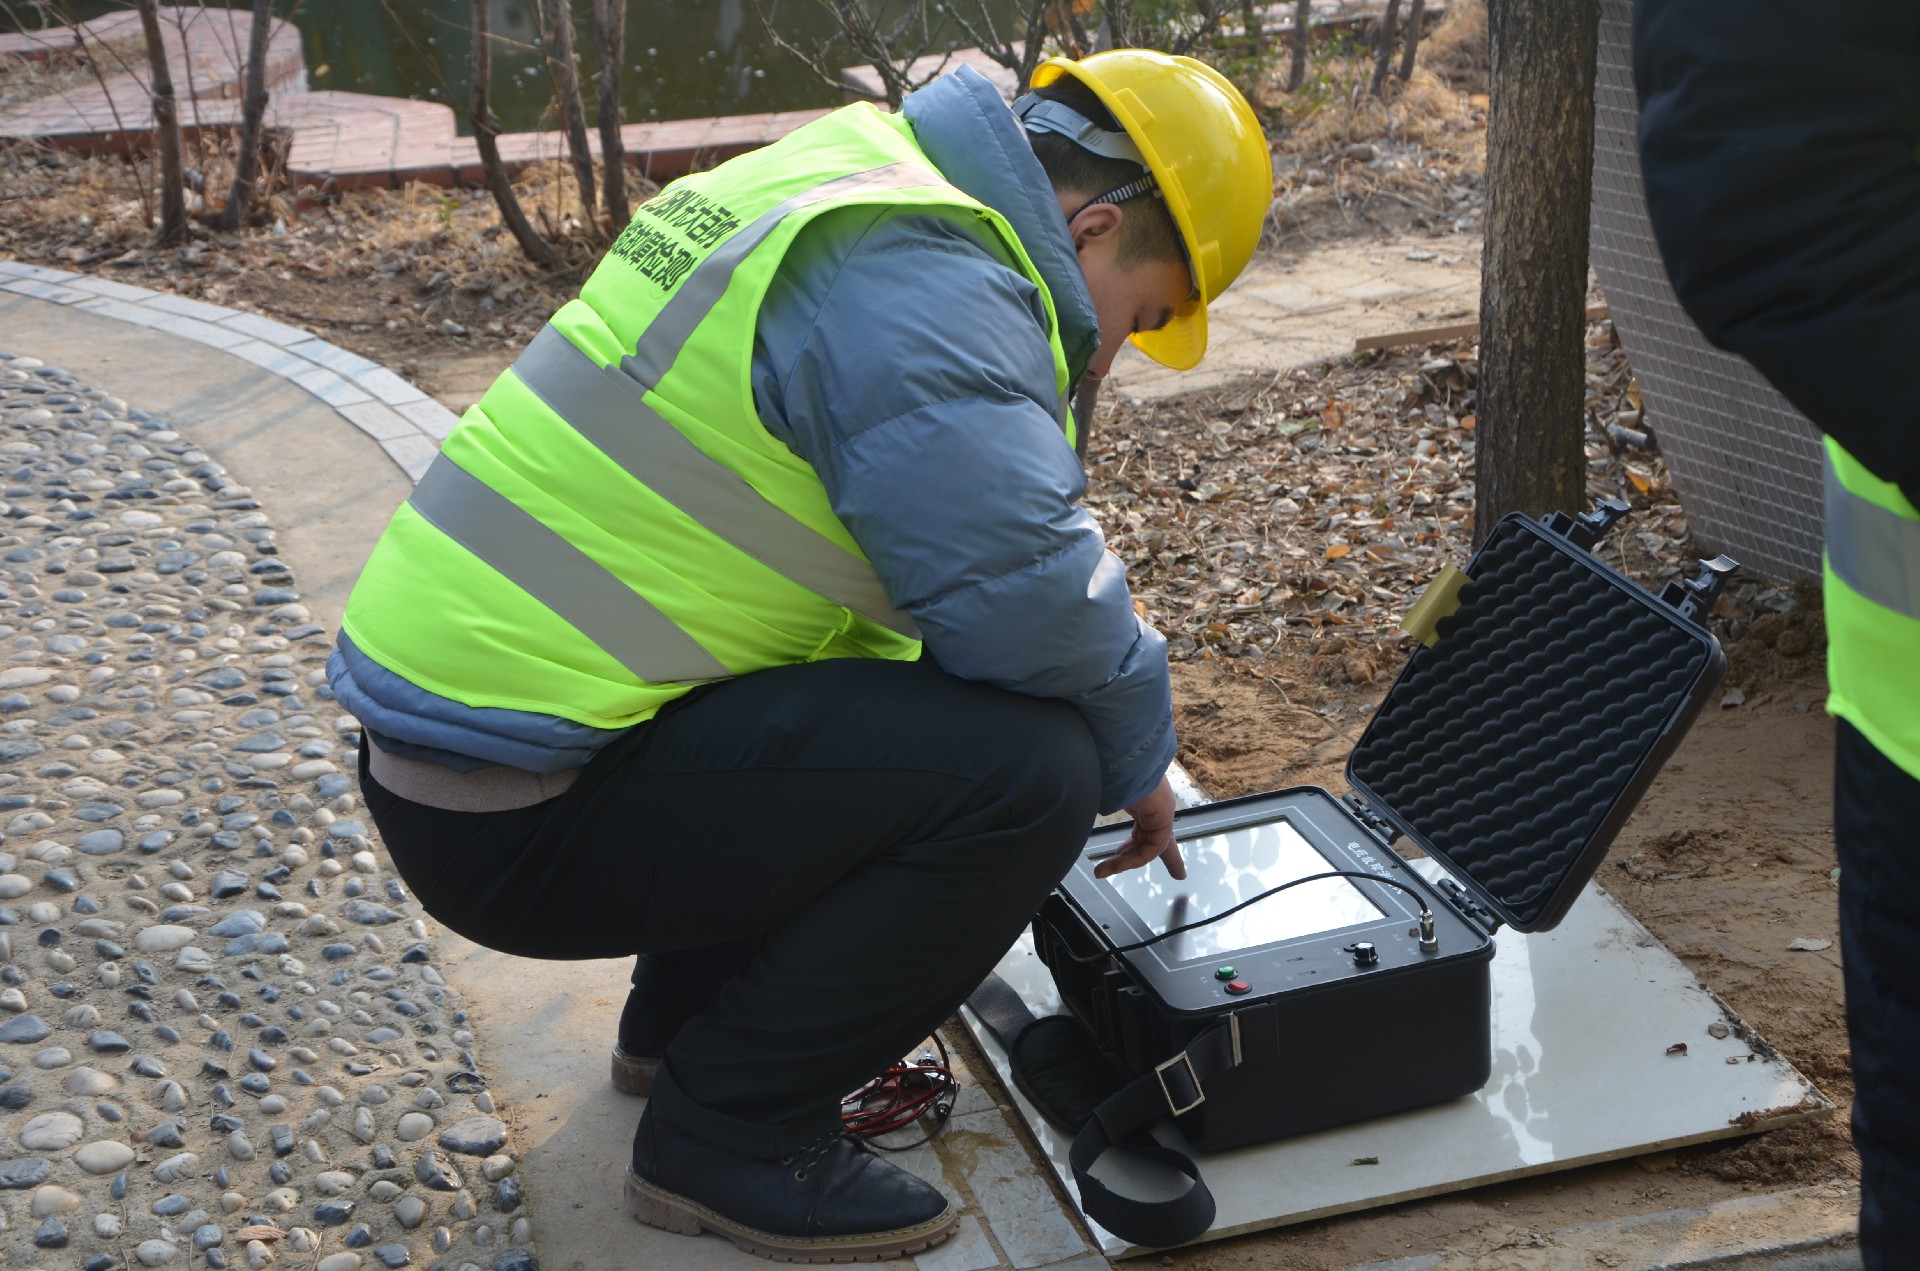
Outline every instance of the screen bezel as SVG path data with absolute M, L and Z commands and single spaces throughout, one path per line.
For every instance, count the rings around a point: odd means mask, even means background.
M 1283 820 L 1334 869 L 1406 879 L 1408 875 L 1396 857 L 1368 837 L 1324 792 L 1312 791 L 1319 799 L 1290 801 L 1276 810 L 1271 803 L 1257 809 L 1201 808 L 1176 815 L 1176 839 L 1182 843 Z M 1404 924 L 1416 918 L 1420 905 L 1397 887 L 1356 879 L 1348 880 L 1381 914 L 1374 919 L 1229 951 L 1214 951 L 1192 958 L 1174 958 L 1169 953 L 1170 940 L 1119 956 L 1146 962 L 1169 974 L 1197 967 L 1214 967 L 1282 951 L 1308 956 L 1320 946 L 1342 947 L 1367 930 Z M 1093 877 L 1100 853 L 1127 840 L 1128 827 L 1115 827 L 1092 838 L 1069 872 L 1067 892 L 1111 947 L 1135 943 L 1158 934 L 1108 880 Z M 1165 867 L 1156 861 L 1146 868 L 1158 870 Z

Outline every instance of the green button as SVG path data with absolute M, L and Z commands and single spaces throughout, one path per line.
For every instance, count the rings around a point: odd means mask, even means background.
M 1215 972 L 1216 979 L 1223 981 L 1231 980 L 1235 978 L 1237 973 L 1235 968 L 1230 965 L 1222 965 L 1217 968 Z

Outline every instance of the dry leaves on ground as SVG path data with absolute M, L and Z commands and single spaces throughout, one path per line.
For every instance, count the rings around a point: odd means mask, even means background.
M 1347 680 L 1366 684 L 1378 671 L 1370 650 L 1398 641 L 1397 624 L 1426 584 L 1445 563 L 1466 564 L 1473 530 L 1477 365 L 1474 345 L 1461 344 L 1349 358 L 1172 401 L 1107 406 L 1091 431 L 1088 502 L 1124 562 L 1141 609 L 1167 634 L 1173 660 L 1235 659 L 1254 670 L 1284 642 L 1320 645 Z M 1636 510 L 1598 549 L 1605 559 L 1652 589 L 1694 569 L 1688 527 L 1653 438 L 1641 426 L 1637 390 L 1607 321 L 1589 325 L 1585 446 L 1590 497 L 1624 497 Z M 1724 613 L 1744 623 L 1756 609 L 1792 609 L 1792 595 L 1762 580 L 1747 579 L 1726 602 Z

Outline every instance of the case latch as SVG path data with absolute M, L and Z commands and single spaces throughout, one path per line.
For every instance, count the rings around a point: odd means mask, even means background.
M 1437 888 L 1464 918 L 1478 925 L 1490 936 L 1499 929 L 1501 923 L 1497 916 L 1474 900 L 1458 882 L 1451 878 L 1443 877 L 1437 881 Z
M 1701 560 L 1701 572 L 1692 580 L 1674 580 L 1668 583 L 1660 594 L 1661 601 L 1673 607 L 1684 617 L 1697 620 L 1709 612 L 1728 579 L 1740 568 L 1739 564 L 1723 554 L 1711 560 Z
M 1390 846 L 1399 837 L 1400 831 L 1391 823 L 1373 810 L 1355 794 L 1347 793 L 1341 797 L 1341 802 L 1352 815 L 1384 844 Z
M 1549 531 L 1566 539 L 1581 550 L 1589 550 L 1612 529 L 1614 525 L 1631 511 L 1630 505 L 1622 499 L 1604 498 L 1597 502 L 1593 510 L 1576 518 L 1558 510 L 1544 517 L 1543 523 Z

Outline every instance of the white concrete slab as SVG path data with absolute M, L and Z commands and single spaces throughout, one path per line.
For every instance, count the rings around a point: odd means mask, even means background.
M 1199 1159 L 1219 1210 L 1208 1240 L 1680 1145 L 1750 1133 L 1832 1110 L 1827 1099 L 1723 1006 L 1677 959 L 1610 897 L 1590 884 L 1557 931 L 1532 935 L 1501 931 L 1492 968 L 1494 1072 L 1477 1094 L 1417 1111 Z M 1061 1011 L 1050 977 L 1024 937 L 998 968 L 1037 1015 Z M 1066 1161 L 1070 1140 L 1047 1124 L 1015 1090 L 1013 1099 L 1069 1194 L 1078 1197 Z M 1005 1053 L 969 1011 L 962 1016 L 996 1070 L 1009 1078 Z M 1143 1251 L 1090 1223 L 1105 1254 L 1122 1257 Z M 1418 1063 L 1418 1042 L 1409 1045 L 1408 1064 Z M 1707 1031 L 1715 1023 L 1727 1026 L 1724 1039 Z

